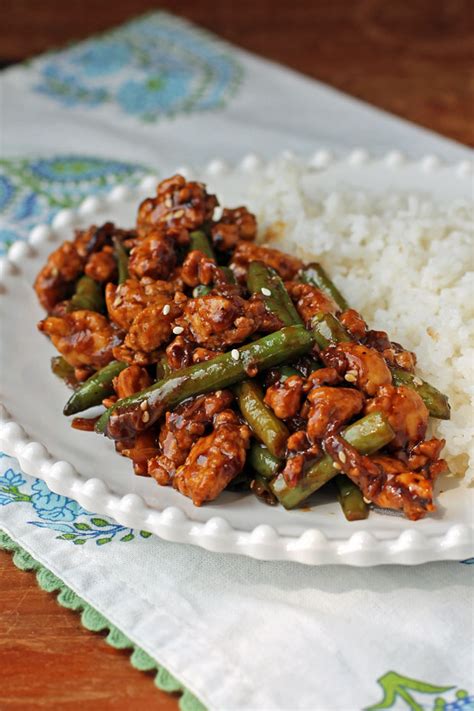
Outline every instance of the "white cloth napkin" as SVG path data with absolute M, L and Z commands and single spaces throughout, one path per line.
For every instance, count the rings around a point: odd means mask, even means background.
M 349 711 L 367 708 L 462 710 L 474 709 L 472 568 L 459 563 L 365 569 L 342 567 L 309 568 L 297 564 L 259 562 L 242 557 L 212 554 L 194 547 L 170 544 L 85 512 L 74 502 L 49 492 L 41 481 L 22 475 L 16 462 L 6 457 L 0 461 L 0 525 L 10 536 L 177 677 L 212 711 Z M 199 164 L 215 156 L 232 160 L 251 150 L 269 156 L 287 148 L 308 153 L 317 149 L 365 146 L 377 152 L 395 149 L 414 155 L 434 153 L 454 161 L 470 155 L 468 149 L 369 107 L 299 75 L 225 45 L 179 19 L 161 13 L 148 16 L 107 35 L 3 72 L 3 151 L 8 160 L 5 186 L 28 178 L 28 196 L 13 210 L 0 204 L 8 234 L 20 234 L 28 202 L 30 223 L 41 212 L 45 193 L 51 213 L 66 198 L 73 201 L 88 179 L 78 162 L 90 156 L 112 161 L 142 163 L 164 175 L 181 163 Z M 61 181 L 61 167 L 75 158 L 79 179 L 68 183 L 55 203 L 49 199 Z M 27 169 L 23 157 L 46 156 Z

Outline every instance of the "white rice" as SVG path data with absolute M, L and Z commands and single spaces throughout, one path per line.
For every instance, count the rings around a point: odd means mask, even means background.
M 358 192 L 342 192 L 307 196 L 303 187 L 308 169 L 294 161 L 288 162 L 273 166 L 252 188 L 252 205 L 259 221 L 262 240 L 302 258 L 319 260 L 352 306 L 361 312 L 371 328 L 387 331 L 390 337 L 416 353 L 418 360 L 417 372 L 449 396 L 452 411 L 450 421 L 433 420 L 432 434 L 447 439 L 444 454 L 454 475 L 474 474 L 473 372 L 474 368 L 474 292 L 472 206 L 466 199 L 442 205 L 421 195 L 395 193 L 381 195 Z

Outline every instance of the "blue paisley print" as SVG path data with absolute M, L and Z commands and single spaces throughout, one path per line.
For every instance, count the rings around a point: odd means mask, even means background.
M 77 206 L 86 196 L 110 191 L 113 186 L 125 182 L 130 185 L 137 184 L 142 177 L 151 171 L 144 166 L 82 155 L 61 155 L 59 156 L 29 160 L 0 160 L 0 253 L 4 252 L 12 242 L 27 238 L 29 231 L 38 224 L 49 223 L 60 209 Z
M 59 539 L 77 545 L 93 542 L 100 546 L 113 541 L 128 542 L 137 538 L 148 538 L 151 534 L 145 531 L 137 531 L 120 525 L 109 519 L 98 516 L 85 510 L 74 500 L 51 492 L 43 481 L 23 474 L 15 468 L 16 461 L 1 453 L 0 472 L 0 507 L 16 503 L 28 507 L 32 520 L 27 521 L 28 524 L 41 528 L 56 531 Z
M 83 107 L 92 109 L 107 105 L 122 113 L 146 122 L 151 122 L 193 112 L 221 109 L 236 92 L 241 82 L 242 68 L 235 58 L 214 38 L 203 31 L 165 13 L 153 13 L 103 35 L 33 61 L 32 89 L 67 107 Z

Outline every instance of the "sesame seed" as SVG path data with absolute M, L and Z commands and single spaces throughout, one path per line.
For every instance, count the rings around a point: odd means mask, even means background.
M 371 503 L 371 500 L 370 500 L 365 497 L 363 497 L 363 499 L 364 503 L 369 504 Z
M 238 361 L 240 357 L 240 353 L 239 353 L 238 349 L 232 349 L 231 352 L 231 356 L 233 360 Z
M 271 296 L 271 290 L 265 287 L 262 287 L 261 289 L 261 293 L 265 296 Z
M 353 383 L 357 381 L 357 376 L 355 372 L 353 371 L 349 371 L 345 374 L 344 379 L 348 382 Z
M 119 296 L 114 300 L 113 305 L 115 308 L 121 305 L 122 301 L 120 296 Z
M 183 333 L 184 329 L 183 327 L 179 326 L 175 326 L 172 330 L 172 331 L 175 335 L 179 335 Z
M 180 218 L 184 215 L 184 211 L 183 209 L 179 209 L 174 213 L 174 217 L 176 218 Z
M 335 470 L 340 470 L 342 469 L 341 465 L 337 462 L 333 462 L 333 468 L 337 469 Z
M 170 312 L 171 308 L 169 304 L 167 304 L 163 307 L 162 311 L 163 315 L 167 316 Z
M 148 402 L 145 398 L 145 400 L 141 402 L 140 407 L 141 410 L 146 410 L 148 406 Z
M 347 458 L 346 459 L 346 455 L 342 450 L 338 455 L 339 460 L 343 463 L 345 463 Z
M 423 382 L 421 378 L 417 376 L 416 375 L 413 379 L 413 383 L 418 386 L 424 385 L 423 384 Z
M 150 420 L 150 413 L 147 411 L 145 411 L 142 416 L 142 420 L 145 424 L 146 423 Z

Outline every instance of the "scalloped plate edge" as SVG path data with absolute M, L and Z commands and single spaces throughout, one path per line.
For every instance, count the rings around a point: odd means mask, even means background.
M 391 564 L 415 565 L 437 560 L 460 560 L 474 554 L 473 525 L 453 524 L 442 536 L 427 536 L 413 529 L 405 529 L 397 537 L 381 540 L 368 531 L 359 531 L 344 539 L 330 539 L 319 529 L 308 529 L 298 537 L 280 535 L 272 526 L 261 524 L 249 532 L 234 529 L 223 517 L 213 517 L 204 523 L 193 521 L 178 507 L 168 507 L 161 511 L 149 507 L 141 496 L 131 493 L 121 497 L 112 493 L 104 482 L 98 478 L 84 479 L 69 462 L 53 459 L 44 444 L 31 440 L 21 425 L 12 420 L 4 406 L 0 406 L 0 450 L 17 459 L 24 473 L 43 479 L 53 492 L 73 498 L 84 508 L 113 517 L 119 524 L 145 529 L 167 541 L 192 544 L 213 552 L 241 554 L 260 560 L 288 560 L 310 565 L 341 564 L 364 566 Z M 154 189 L 159 179 L 155 174 L 144 177 L 137 189 L 117 186 L 104 196 L 87 198 L 74 210 L 61 210 L 55 217 L 51 226 L 39 225 L 32 230 L 27 241 L 17 241 L 8 249 L 8 257 L 0 260 L 0 295 L 4 291 L 1 281 L 19 273 L 21 261 L 36 255 L 35 246 L 55 240 L 55 231 L 72 225 L 77 214 L 83 217 L 93 214 L 99 208 Z M 384 156 L 373 159 L 365 149 L 359 148 L 342 157 L 335 158 L 330 151 L 322 149 L 312 155 L 307 164 L 321 170 L 336 162 L 343 162 L 357 167 L 375 160 L 393 170 L 409 161 L 399 151 L 391 150 Z M 256 154 L 248 154 L 234 167 L 219 159 L 211 160 L 201 173 L 216 177 L 234 171 L 253 173 L 264 168 L 265 164 Z M 442 166 L 450 168 L 457 178 L 470 179 L 474 168 L 469 160 L 447 166 L 435 156 L 429 154 L 416 162 L 422 172 L 433 172 Z M 176 169 L 187 177 L 194 175 L 193 168 L 182 166 Z M 292 158 L 291 152 L 283 152 L 281 157 Z

